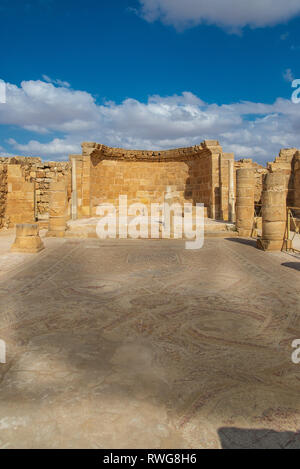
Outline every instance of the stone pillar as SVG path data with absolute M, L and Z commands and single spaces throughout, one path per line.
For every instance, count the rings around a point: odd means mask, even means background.
M 16 224 L 16 238 L 14 243 L 11 248 L 10 252 L 27 253 L 37 253 L 44 249 L 44 246 L 39 235 L 39 228 L 37 224 Z
M 237 170 L 237 190 L 236 213 L 236 225 L 239 236 L 244 237 L 250 237 L 252 232 L 254 219 L 254 170 L 251 168 L 241 168 Z
M 24 223 L 35 223 L 35 193 L 34 184 L 26 181 L 23 170 L 21 165 L 8 164 L 7 169 L 7 185 L 8 189 L 7 200 L 6 217 L 9 227 L 13 227 L 17 224 Z
M 299 151 L 295 159 L 294 170 L 294 207 L 299 209 L 299 210 L 296 210 L 296 214 L 298 218 L 300 215 L 300 154 Z
M 91 188 L 90 190 L 91 182 L 91 159 L 89 155 L 85 155 L 81 158 L 83 158 L 82 165 L 82 202 L 81 213 L 82 217 L 90 217 L 91 215 Z
M 50 191 L 49 214 L 49 226 L 48 230 L 47 237 L 64 237 L 67 227 L 66 223 L 68 206 L 67 199 L 67 190 L 66 181 L 63 180 L 59 182 L 54 182 L 50 183 Z
M 228 194 L 228 214 L 229 222 L 234 223 L 235 221 L 235 187 L 234 178 L 235 174 L 234 167 L 234 160 L 229 160 L 228 163 L 228 189 L 229 187 Z
M 72 164 L 72 203 L 71 208 L 72 220 L 76 220 L 78 215 L 77 195 L 77 174 L 76 159 L 77 158 L 73 157 L 71 158 Z
M 266 251 L 281 251 L 283 247 L 286 228 L 286 199 L 287 195 L 286 178 L 286 172 L 278 169 L 277 171 L 269 173 L 265 176 L 263 185 L 262 206 L 262 238 L 258 242 L 258 247 Z

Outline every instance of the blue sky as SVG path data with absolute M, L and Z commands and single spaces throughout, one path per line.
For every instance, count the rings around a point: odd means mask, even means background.
M 80 152 L 80 142 L 88 140 L 97 141 L 108 145 L 132 148 L 160 149 L 198 144 L 205 138 L 218 138 L 225 151 L 235 151 L 237 158 L 250 157 L 262 163 L 273 160 L 281 147 L 300 146 L 300 104 L 291 103 L 292 80 L 300 77 L 300 0 L 209 0 L 113 0 L 109 1 L 81 0 L 0 0 L 1 30 L 1 58 L 0 77 L 6 84 L 6 104 L 0 104 L 0 156 L 17 154 L 40 156 L 46 159 L 67 159 L 69 153 Z

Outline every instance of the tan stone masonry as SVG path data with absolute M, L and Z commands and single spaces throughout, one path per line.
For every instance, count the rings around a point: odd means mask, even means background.
M 43 250 L 44 246 L 39 235 L 39 228 L 37 224 L 16 224 L 16 238 L 14 243 L 11 248 L 11 252 L 24 253 L 32 254 L 37 253 Z
M 262 238 L 258 243 L 258 247 L 259 247 L 267 251 L 280 251 L 283 246 L 283 242 L 286 226 L 286 172 L 283 170 L 277 170 L 277 171 L 269 173 L 264 177 L 264 187 L 262 201 L 263 201 L 262 212 Z
M 67 228 L 66 223 L 68 217 L 67 210 L 68 205 L 67 202 L 67 185 L 66 180 L 62 180 L 58 182 L 52 182 L 50 185 L 50 192 L 49 215 L 49 228 L 47 234 L 48 237 L 64 237 Z
M 58 181 L 66 177 L 70 174 L 68 162 L 42 162 L 41 158 L 23 157 L 14 157 L 12 158 L 0 158 L 0 227 L 13 227 L 16 223 L 23 222 L 31 222 L 35 220 L 39 221 L 41 225 L 47 226 L 49 215 L 49 186 L 52 181 Z M 34 193 L 33 196 L 29 196 L 30 191 Z M 26 211 L 22 214 L 20 207 Z M 69 180 L 69 186 L 71 185 Z
M 200 144 L 192 147 L 162 151 L 150 151 L 128 150 L 108 147 L 97 143 L 82 143 L 82 155 L 71 155 L 70 159 L 75 158 L 77 165 L 77 187 L 78 217 L 94 216 L 97 205 L 101 203 L 108 202 L 116 204 L 119 195 L 127 195 L 130 202 L 142 202 L 148 205 L 153 202 L 161 202 L 168 187 L 178 193 L 178 200 L 182 202 L 204 203 L 208 210 L 208 215 L 212 218 L 228 218 L 228 174 L 225 170 L 228 166 L 228 160 L 235 158 L 230 154 L 224 154 L 219 142 L 214 140 L 207 140 Z
M 286 201 L 289 206 L 300 206 L 300 152 L 296 149 L 283 149 L 273 162 L 264 167 L 247 158 L 236 162 L 232 153 L 225 153 L 217 140 L 206 140 L 200 144 L 190 147 L 160 151 L 130 150 L 108 147 L 99 143 L 83 142 L 81 155 L 70 155 L 70 162 L 43 162 L 40 158 L 24 157 L 0 158 L 0 228 L 11 227 L 21 223 L 38 223 L 40 228 L 48 228 L 49 232 L 64 235 L 67 219 L 77 220 L 96 216 L 99 204 L 110 203 L 118 207 L 120 194 L 128 197 L 128 204 L 142 203 L 148 206 L 153 203 L 163 203 L 166 192 L 171 192 L 174 200 L 182 205 L 187 202 L 204 204 L 207 216 L 213 219 L 235 222 L 235 211 L 237 210 L 237 226 L 240 234 L 249 235 L 252 205 L 262 203 L 263 183 L 264 178 L 269 172 L 283 171 L 286 185 Z M 249 200 L 247 208 L 242 208 L 241 190 L 237 190 L 236 175 L 237 171 L 244 168 L 252 169 L 253 202 Z M 64 191 L 50 190 L 58 183 L 63 182 Z M 59 204 L 62 212 L 55 221 L 54 213 Z M 240 213 L 247 214 L 246 218 Z
M 241 168 L 237 170 L 237 193 L 236 216 L 236 224 L 239 235 L 243 237 L 250 237 L 252 232 L 254 217 L 254 172 L 253 168 Z

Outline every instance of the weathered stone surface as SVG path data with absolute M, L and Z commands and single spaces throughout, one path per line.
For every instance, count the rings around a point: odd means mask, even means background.
M 44 246 L 41 239 L 39 235 L 39 229 L 37 224 L 17 224 L 16 227 L 16 238 L 14 243 L 11 248 L 11 252 L 26 253 L 37 253 L 43 250 Z
M 237 180 L 236 223 L 237 231 L 241 237 L 250 237 L 252 232 L 254 220 L 254 172 L 253 168 L 249 167 L 245 167 L 237 170 Z
M 286 194 L 287 190 L 286 181 L 286 172 L 278 169 L 277 171 L 267 174 L 264 180 L 264 187 L 262 201 L 262 239 L 258 241 L 258 247 L 267 251 L 278 251 L 282 250 L 283 246 L 286 228 Z
M 220 217 L 220 176 L 219 155 L 222 154 L 222 149 L 216 141 L 206 141 L 199 145 L 194 147 L 155 152 L 112 148 L 96 143 L 86 143 L 82 144 L 83 154 L 80 160 L 76 154 L 77 168 L 77 184 L 78 212 L 80 217 L 95 216 L 97 207 L 101 203 L 111 203 L 117 206 L 119 195 L 128 195 L 128 203 L 142 202 L 148 206 L 152 203 L 162 203 L 168 186 L 178 193 L 178 201 L 183 202 L 204 203 L 208 209 L 211 217 Z M 217 160 L 217 165 L 213 161 L 215 151 Z M 228 206 L 228 200 L 224 199 L 223 204 Z
M 67 227 L 67 221 L 68 215 L 67 211 L 68 207 L 67 200 L 67 186 L 66 179 L 58 182 L 52 182 L 50 185 L 49 219 L 49 226 L 47 234 L 47 237 L 64 237 Z
M 294 205 L 297 209 L 298 207 L 297 214 L 299 218 L 300 216 L 300 152 L 297 152 L 295 157 L 294 168 Z
M 33 222 L 36 220 L 42 220 L 49 215 L 49 186 L 50 182 L 59 180 L 68 176 L 69 172 L 69 163 L 65 162 L 56 162 L 49 167 L 50 163 L 42 163 L 39 158 L 26 157 L 2 158 L 0 160 L 0 227 L 13 227 L 16 223 Z M 28 192 L 27 196 L 24 192 Z M 29 187 L 28 183 L 32 184 Z
M 253 241 L 241 242 L 221 239 L 207 240 L 203 249 L 191 252 L 184 249 L 184 244 L 177 241 L 115 241 L 44 239 L 46 251 L 33 257 L 9 255 L 2 247 L 6 240 L 3 235 L 0 239 L 0 338 L 7 342 L 7 365 L 0 365 L 0 448 L 142 448 L 175 449 L 236 447 L 240 448 L 267 447 L 299 447 L 300 409 L 299 384 L 299 367 L 291 362 L 292 340 L 300 337 L 299 300 L 299 259 L 283 253 L 265 253 L 256 249 Z
M 153 202 L 162 202 L 167 186 L 177 193 L 179 202 L 204 203 L 209 218 L 227 220 L 232 216 L 232 202 L 237 194 L 234 180 L 230 195 L 228 185 L 229 180 L 228 163 L 232 160 L 236 172 L 239 168 L 252 168 L 254 172 L 254 199 L 257 204 L 261 202 L 263 176 L 269 171 L 280 169 L 285 171 L 287 186 L 287 203 L 291 206 L 300 205 L 298 167 L 299 151 L 295 149 L 283 149 L 273 163 L 264 168 L 250 159 L 244 159 L 234 163 L 234 155 L 224 152 L 217 140 L 208 140 L 192 147 L 160 151 L 130 150 L 109 147 L 96 143 L 82 143 L 82 155 L 70 155 L 71 159 L 76 159 L 76 175 L 73 175 L 73 184 L 77 189 L 72 195 L 73 218 L 82 218 L 95 216 L 98 204 L 109 202 L 117 205 L 119 195 L 127 195 L 129 203 L 141 202 L 149 206 Z M 69 202 L 71 198 L 71 164 L 66 162 L 43 162 L 38 158 L 22 157 L 6 158 L 0 157 L 0 227 L 12 227 L 18 223 L 39 221 L 40 227 L 47 227 L 50 210 L 53 216 L 57 216 L 54 202 L 50 209 L 50 182 L 67 181 L 67 200 L 68 208 L 67 219 L 72 214 Z

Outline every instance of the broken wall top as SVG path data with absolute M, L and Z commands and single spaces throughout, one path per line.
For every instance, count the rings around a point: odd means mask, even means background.
M 138 150 L 130 150 L 119 148 L 114 148 L 93 142 L 84 142 L 82 145 L 82 155 L 87 156 L 96 157 L 100 159 L 115 159 L 131 161 L 183 161 L 195 158 L 204 154 L 223 153 L 222 147 L 220 146 L 218 141 L 214 140 L 207 140 L 198 145 L 190 147 L 158 151 Z

